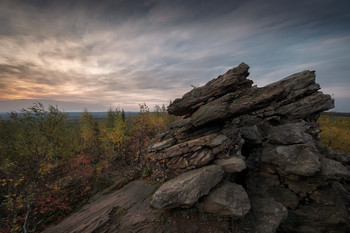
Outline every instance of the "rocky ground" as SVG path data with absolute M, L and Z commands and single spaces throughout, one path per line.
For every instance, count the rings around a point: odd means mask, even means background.
M 209 82 L 205 86 L 194 89 L 172 103 L 168 109 L 168 113 L 183 117 L 171 125 L 169 132 L 163 135 L 160 141 L 150 147 L 148 157 L 165 164 L 167 174 L 171 179 L 158 187 L 141 181 L 134 181 L 118 191 L 101 197 L 47 232 L 255 232 L 259 233 L 280 232 L 350 232 L 350 209 L 349 178 L 350 156 L 336 153 L 319 144 L 317 119 L 322 111 L 333 108 L 334 102 L 331 97 L 319 91 L 320 87 L 315 81 L 315 73 L 311 71 L 303 71 L 261 88 L 252 85 L 252 81 L 247 79 L 249 66 L 242 62 L 241 64 Z

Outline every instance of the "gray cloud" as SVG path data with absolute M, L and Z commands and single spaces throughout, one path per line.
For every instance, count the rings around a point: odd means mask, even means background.
M 260 86 L 305 69 L 313 69 L 317 71 L 317 80 L 326 91 L 334 92 L 335 98 L 350 98 L 341 87 L 350 87 L 349 75 L 350 47 L 350 16 L 347 10 L 350 4 L 346 1 L 300 1 L 261 1 L 257 0 L 243 1 L 162 1 L 158 0 L 136 1 L 39 1 L 8 1 L 0 3 L 0 82 L 1 98 L 11 99 L 19 98 L 42 99 L 124 106 L 134 110 L 138 108 L 138 103 L 161 104 L 180 96 L 190 89 L 190 84 L 201 85 L 243 61 L 251 66 L 251 78 Z

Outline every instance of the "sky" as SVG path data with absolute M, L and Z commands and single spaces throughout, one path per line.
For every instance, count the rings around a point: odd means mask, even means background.
M 82 111 L 85 107 L 90 111 L 105 111 L 110 108 L 118 107 L 129 111 L 137 111 L 140 104 L 145 103 L 152 109 L 154 105 L 169 104 L 169 101 L 180 97 L 195 86 L 200 86 L 242 62 L 247 63 L 250 67 L 250 78 L 259 86 L 263 86 L 297 72 L 304 70 L 316 70 L 316 82 L 320 84 L 324 93 L 331 94 L 336 100 L 335 112 L 350 112 L 350 1 L 346 0 L 274 0 L 216 1 L 168 0 L 76 0 L 72 1 L 56 0 L 34 0 L 28 1 L 0 0 L 0 112 L 16 111 L 29 106 L 34 102 L 56 105 L 63 111 Z

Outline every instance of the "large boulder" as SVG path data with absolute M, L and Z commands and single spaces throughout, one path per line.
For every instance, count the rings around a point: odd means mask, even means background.
M 306 131 L 305 126 L 301 123 L 295 123 L 293 124 L 286 124 L 277 126 L 272 128 L 269 132 L 268 139 L 270 143 L 274 144 L 285 145 L 296 144 L 300 144 L 304 143 L 308 140 L 309 140 L 310 135 L 303 133 Z
M 208 196 L 206 196 L 202 202 L 197 204 L 196 206 L 200 211 L 214 214 L 218 216 L 229 217 L 236 219 L 244 217 L 249 211 L 251 207 L 249 199 L 247 194 L 243 187 L 240 185 L 226 181 L 210 192 Z
M 344 166 L 339 162 L 337 161 L 326 158 L 322 158 L 321 161 L 321 170 L 322 176 L 326 179 L 333 179 L 350 178 L 350 171 Z
M 168 209 L 178 207 L 187 207 L 191 206 L 198 201 L 198 199 L 205 195 L 207 195 L 211 189 L 217 185 L 221 180 L 225 171 L 218 165 L 211 165 L 201 168 L 197 169 L 184 173 L 177 177 L 168 181 L 161 186 L 154 194 L 151 203 L 151 207 L 159 209 Z
M 288 218 L 288 220 L 281 224 L 280 228 L 281 232 L 314 233 L 324 232 L 331 233 L 345 233 L 350 231 L 350 222 L 347 211 L 340 206 L 336 206 L 320 204 L 314 203 L 316 204 L 305 205 L 295 210 L 290 211 Z
M 291 209 L 295 209 L 298 205 L 299 201 L 298 198 L 295 193 L 294 193 L 290 190 L 287 188 L 277 187 L 273 187 L 268 190 L 268 194 L 272 197 L 273 197 L 275 201 L 280 203 L 284 206 Z
M 263 150 L 260 158 L 262 162 L 277 165 L 279 170 L 284 173 L 289 174 L 304 176 L 310 176 L 315 174 L 320 171 L 321 167 L 320 156 L 317 150 L 313 147 L 307 144 L 294 144 L 296 145 L 280 146 L 266 146 Z
M 252 224 L 253 228 L 253 233 L 270 233 L 275 232 L 281 222 L 282 222 L 287 218 L 288 212 L 286 208 L 282 204 L 277 202 L 272 198 L 253 198 L 251 201 L 254 216 Z

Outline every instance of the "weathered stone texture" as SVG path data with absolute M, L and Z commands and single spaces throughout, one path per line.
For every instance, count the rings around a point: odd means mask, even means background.
M 199 198 L 203 196 L 208 194 L 210 190 L 214 187 L 220 182 L 222 178 L 224 173 L 223 169 L 219 166 L 215 165 L 212 165 L 190 171 L 168 181 L 161 186 L 155 193 L 151 202 L 151 206 L 158 209 L 168 208 L 183 207 L 187 207 L 191 206 L 197 202 Z
M 319 130 L 316 120 L 321 112 L 333 108 L 335 100 L 319 91 L 320 87 L 315 81 L 315 71 L 303 71 L 289 76 L 279 81 L 260 88 L 253 86 L 251 81 L 247 79 L 249 66 L 244 63 L 209 82 L 205 86 L 194 89 L 172 103 L 168 109 L 170 114 L 183 116 L 184 118 L 172 123 L 170 133 L 177 143 L 166 148 L 161 146 L 171 144 L 167 141 L 157 144 L 156 148 L 163 148 L 156 157 L 160 160 L 165 160 L 170 173 L 174 175 L 193 169 L 214 164 L 222 168 L 226 178 L 221 184 L 202 195 L 202 199 L 190 198 L 177 201 L 179 195 L 168 195 L 164 190 L 171 190 L 171 187 L 178 187 L 175 193 L 180 192 L 186 177 L 191 180 L 185 173 L 169 181 L 160 187 L 153 199 L 154 203 L 159 199 L 167 198 L 166 204 L 153 204 L 159 208 L 169 208 L 194 204 L 201 211 L 220 216 L 227 216 L 234 219 L 243 218 L 253 219 L 252 232 L 274 232 L 280 227 L 294 233 L 293 226 L 288 225 L 287 217 L 296 216 L 292 221 L 296 232 L 307 232 L 311 225 L 317 225 L 319 229 L 330 229 L 331 224 L 338 224 L 337 231 L 342 232 L 350 222 L 348 218 L 340 219 L 350 209 L 346 209 L 346 202 L 350 196 L 340 182 L 337 187 L 341 195 L 333 191 L 332 182 L 341 181 L 348 185 L 349 175 L 350 157 L 336 153 L 324 147 L 317 141 Z M 333 207 L 321 208 L 320 203 L 339 205 L 345 212 L 334 216 Z M 298 218 L 312 213 L 316 217 L 308 217 L 310 225 L 305 221 L 299 221 Z M 250 198 L 252 210 L 247 215 L 248 207 Z M 329 217 L 328 221 L 318 221 L 318 215 L 323 219 Z M 339 201 L 340 195 L 345 201 Z M 233 181 L 244 185 L 232 183 Z
M 177 99 L 169 106 L 168 110 L 169 114 L 178 115 L 180 116 L 192 113 L 198 109 L 201 106 L 207 103 L 212 99 L 215 99 L 224 95 L 231 92 L 240 91 L 244 88 L 251 87 L 252 81 L 245 78 L 249 75 L 248 71 L 249 67 L 246 63 L 241 63 L 239 66 L 230 70 L 226 73 L 207 83 L 205 86 L 201 87 L 195 88 L 191 91 L 185 94 L 181 99 Z
M 228 182 L 224 182 L 223 184 L 211 191 L 209 195 L 205 197 L 202 203 L 198 203 L 197 207 L 200 211 L 212 213 L 216 215 L 226 217 L 230 217 L 235 219 L 244 217 L 248 212 L 251 208 L 250 203 L 248 196 L 246 192 L 242 186 L 237 184 Z

